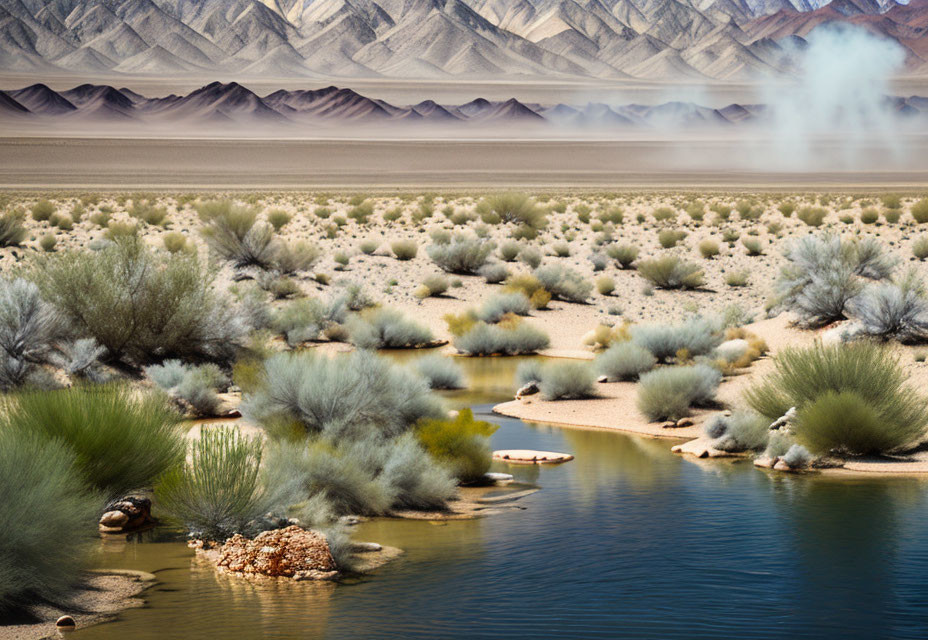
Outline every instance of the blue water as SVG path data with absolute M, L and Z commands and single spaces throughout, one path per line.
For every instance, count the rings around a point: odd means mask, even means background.
M 494 448 L 532 448 L 573 453 L 575 461 L 555 467 L 499 467 L 542 489 L 519 502 L 526 509 L 503 512 L 483 519 L 442 523 L 378 520 L 361 525 L 357 538 L 403 547 L 405 555 L 368 577 L 338 585 L 254 586 L 191 563 L 191 553 L 178 543 L 129 543 L 113 549 L 103 564 L 156 570 L 163 584 L 148 593 L 148 607 L 123 613 L 117 622 L 77 632 L 79 638 L 654 638 L 928 638 L 928 482 L 911 478 L 868 478 L 856 480 L 778 474 L 757 470 L 748 462 L 699 461 L 670 454 L 669 443 L 615 433 L 548 427 L 492 416 L 502 426 L 492 439 Z M 471 361 L 471 381 L 482 380 L 476 390 L 451 397 L 452 404 L 472 406 L 483 415 L 503 396 L 512 372 L 511 363 Z

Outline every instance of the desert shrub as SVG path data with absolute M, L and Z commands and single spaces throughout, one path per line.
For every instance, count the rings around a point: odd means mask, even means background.
M 358 247 L 361 252 L 365 255 L 371 255 L 375 253 L 378 248 L 380 244 L 378 240 L 372 239 L 366 239 L 360 242 Z
M 25 384 L 35 372 L 35 366 L 49 361 L 57 350 L 60 343 L 69 333 L 60 313 L 43 300 L 36 285 L 21 278 L 10 281 L 0 278 L 0 390 L 8 390 Z
M 704 318 L 698 317 L 679 325 L 640 325 L 632 327 L 631 332 L 632 341 L 650 352 L 661 362 L 666 362 L 684 352 L 691 357 L 709 354 L 722 340 L 720 328 L 716 323 Z
M 547 212 L 526 194 L 511 192 L 488 196 L 478 203 L 477 210 L 485 222 L 489 224 L 502 223 L 514 224 L 524 232 L 523 237 L 534 237 L 539 231 L 547 226 Z
M 668 207 L 661 207 L 654 210 L 652 214 L 655 221 L 660 222 L 666 222 L 677 219 L 677 212 L 675 209 Z
M 542 254 L 538 249 L 532 246 L 524 246 L 520 251 L 518 257 L 519 260 L 533 269 L 538 268 L 542 261 Z
M 755 413 L 747 411 L 738 411 L 729 416 L 718 414 L 714 416 L 704 424 L 703 430 L 706 436 L 712 440 L 712 446 L 717 449 L 730 452 L 753 451 L 763 450 L 767 445 L 769 437 L 769 421 Z
M 496 262 L 488 263 L 479 269 L 478 274 L 485 279 L 488 284 L 498 284 L 506 280 L 509 276 L 509 270 L 504 264 Z
M 539 389 L 542 395 L 546 400 L 579 399 L 593 397 L 595 393 L 594 383 L 595 379 L 593 371 L 589 364 L 584 362 L 554 362 L 545 365 L 542 369 Z
M 265 360 L 259 388 L 244 396 L 241 409 L 244 415 L 258 424 L 271 425 L 282 418 L 298 425 L 304 431 L 311 434 L 337 430 L 344 431 L 363 423 L 377 425 L 377 430 L 390 437 L 403 433 L 420 418 L 442 416 L 440 404 L 430 393 L 426 381 L 416 374 L 395 365 L 371 352 L 361 351 L 332 358 L 310 352 L 277 354 Z
M 463 482 L 472 482 L 480 480 L 489 469 L 492 461 L 488 440 L 497 429 L 498 425 L 483 421 L 475 420 L 471 409 L 462 409 L 454 419 L 428 419 L 421 421 L 416 428 L 416 435 L 421 445 L 430 456 L 448 466 L 456 478 Z
M 619 225 L 623 223 L 624 219 L 624 213 L 621 207 L 611 207 L 604 210 L 598 216 L 603 223 L 615 225 Z
M 642 374 L 654 368 L 657 363 L 656 357 L 647 349 L 632 341 L 623 341 L 614 343 L 605 351 L 597 356 L 594 365 L 598 373 L 607 377 L 610 382 L 635 380 Z
M 897 224 L 900 218 L 901 218 L 902 212 L 900 209 L 888 209 L 884 211 L 884 217 L 887 223 L 892 224 Z
M 881 199 L 883 206 L 888 209 L 893 210 L 900 209 L 902 206 L 902 201 L 901 197 L 897 194 L 885 194 Z
M 797 217 L 808 226 L 817 227 L 822 225 L 827 214 L 825 210 L 820 208 L 804 207 L 797 212 Z
M 512 262 L 517 258 L 522 247 L 520 243 L 513 241 L 508 241 L 501 244 L 498 251 L 499 257 L 506 262 Z
M 262 268 L 269 268 L 273 265 L 277 246 L 275 242 L 274 228 L 269 224 L 257 221 L 258 211 L 254 207 L 231 205 L 227 208 L 208 216 L 199 211 L 206 224 L 201 231 L 211 251 L 221 259 L 231 262 L 236 268 L 252 266 Z
M 705 208 L 706 206 L 704 202 L 697 200 L 687 205 L 686 210 L 691 219 L 697 222 L 701 222 L 705 215 Z
M 893 339 L 906 343 L 916 343 L 928 340 L 928 301 L 925 288 L 916 272 L 912 271 L 898 282 L 872 284 L 865 288 L 862 293 L 849 302 L 848 307 L 849 313 L 860 323 L 863 334 L 877 337 L 884 340 Z
M 47 199 L 41 199 L 32 206 L 31 211 L 33 219 L 40 222 L 43 221 L 48 221 L 57 210 L 56 205 Z
M 23 224 L 23 213 L 16 211 L 12 211 L 0 214 L 0 247 L 18 246 L 27 238 L 27 231 Z
M 269 266 L 280 274 L 289 275 L 310 270 L 322 256 L 322 251 L 318 246 L 304 241 L 296 241 L 292 242 L 279 242 L 275 244 L 272 260 Z
M 860 215 L 860 219 L 862 223 L 868 225 L 875 224 L 879 219 L 879 213 L 876 209 L 872 208 L 868 208 L 861 211 Z
M 918 259 L 924 261 L 928 256 L 928 235 L 923 235 L 914 240 L 912 246 L 912 254 Z
M 604 270 L 608 267 L 609 262 L 606 256 L 600 253 L 594 253 L 590 255 L 589 259 L 593 267 L 593 272 L 600 272 Z
M 185 364 L 177 360 L 169 360 L 160 365 L 153 365 L 145 368 L 145 372 L 159 387 L 186 402 L 201 416 L 212 416 L 217 414 L 220 403 L 216 390 L 225 383 L 225 377 L 216 365 L 208 364 L 197 366 Z
M 497 294 L 487 299 L 476 314 L 476 318 L 483 322 L 494 324 L 499 322 L 508 314 L 514 314 L 522 316 L 527 316 L 530 312 L 530 300 L 524 293 L 519 292 Z
M 156 487 L 157 503 L 168 515 L 182 523 L 193 536 L 204 539 L 222 541 L 235 534 L 253 535 L 258 532 L 253 521 L 266 512 L 268 505 L 267 496 L 259 480 L 262 455 L 262 442 L 241 436 L 235 428 L 210 427 L 202 428 L 198 439 L 190 442 L 187 461 L 163 473 Z
M 685 417 L 692 406 L 705 406 L 714 401 L 716 392 L 722 375 L 715 369 L 702 363 L 688 366 L 676 366 L 657 369 L 642 375 L 638 384 L 637 407 L 651 421 L 668 419 L 675 420 Z
M 731 247 L 735 246 L 734 245 L 741 236 L 740 232 L 734 229 L 724 229 L 722 232 L 722 240 Z
M 638 265 L 638 273 L 649 282 L 658 288 L 669 289 L 695 289 L 705 285 L 703 269 L 694 263 L 689 263 L 674 255 L 666 255 L 659 258 L 641 261 Z
M 141 200 L 133 202 L 132 206 L 128 210 L 128 215 L 149 225 L 157 226 L 165 223 L 168 213 L 166 208 L 156 206 L 151 200 Z
M 347 326 L 351 343 L 362 349 L 406 348 L 416 348 L 430 343 L 434 340 L 431 331 L 426 327 L 407 318 L 399 311 L 382 307 L 367 310 L 358 316 L 353 317 L 348 320 Z
M 277 232 L 279 231 L 292 220 L 292 216 L 287 211 L 280 209 L 274 209 L 267 212 L 267 220 Z
M 461 368 L 451 360 L 439 355 L 429 355 L 417 359 L 414 366 L 417 372 L 426 379 L 431 389 L 459 389 L 464 388 L 464 378 Z
M 532 359 L 521 362 L 516 369 L 516 384 L 520 387 L 530 383 L 540 383 L 544 366 L 544 362 L 540 360 Z
M 439 274 L 434 274 L 426 277 L 416 292 L 417 297 L 422 298 L 436 296 L 440 296 L 447 292 L 450 284 L 447 278 Z
M 658 232 L 658 239 L 659 243 L 663 248 L 668 249 L 674 247 L 687 236 L 686 232 L 681 230 L 663 229 Z
M 595 284 L 597 290 L 600 295 L 607 296 L 611 295 L 616 289 L 615 281 L 612 277 L 604 275 L 596 279 Z
M 813 460 L 813 456 L 805 447 L 799 444 L 792 444 L 786 452 L 781 458 L 791 469 L 797 469 L 804 468 L 810 465 Z
M 401 240 L 393 241 L 391 244 L 391 250 L 397 259 L 403 261 L 407 261 L 415 258 L 418 252 L 418 246 L 414 239 L 403 239 Z
M 863 341 L 844 345 L 825 346 L 818 344 L 807 349 L 787 348 L 776 354 L 774 373 L 747 390 L 745 398 L 751 408 L 773 422 L 793 406 L 799 411 L 794 430 L 797 439 L 817 452 L 835 450 L 858 454 L 887 452 L 911 445 L 923 437 L 928 423 L 928 409 L 923 398 L 906 383 L 908 375 L 892 352 L 877 344 Z
M 569 244 L 566 242 L 556 242 L 551 246 L 554 256 L 562 258 L 571 256 L 571 252 Z
M 347 319 L 347 308 L 345 296 L 338 296 L 327 302 L 316 299 L 307 299 L 293 301 L 276 310 L 271 317 L 269 326 L 277 333 L 284 335 L 288 345 L 295 346 L 305 342 L 315 340 L 334 325 L 339 325 Z
M 763 248 L 759 239 L 755 238 L 746 238 L 741 241 L 746 250 L 747 255 L 752 256 L 758 256 L 763 255 Z
M 170 253 L 177 253 L 186 249 L 187 249 L 187 238 L 182 232 L 168 232 L 162 238 L 162 242 L 165 249 Z
M 886 255 L 882 245 L 873 240 L 845 241 L 831 234 L 823 234 L 819 236 L 805 236 L 788 247 L 785 253 L 788 263 L 782 270 L 775 288 L 779 297 L 777 306 L 782 306 L 798 315 L 801 323 L 808 326 L 820 326 L 845 317 L 845 310 L 849 302 L 862 291 L 863 285 L 860 278 L 882 279 L 890 276 L 896 260 Z
M 637 260 L 639 253 L 639 249 L 634 246 L 626 244 L 619 244 L 610 246 L 606 248 L 606 255 L 617 263 L 623 269 L 627 269 Z
M 159 397 L 135 392 L 125 386 L 78 387 L 50 392 L 31 391 L 18 393 L 3 400 L 3 411 L 0 417 L 0 431 L 7 430 L 35 434 L 49 441 L 60 441 L 75 455 L 77 469 L 88 485 L 106 497 L 120 497 L 132 491 L 151 486 L 155 478 L 178 462 L 182 451 L 181 436 L 176 427 L 179 418 Z
M 402 217 L 403 213 L 403 209 L 400 207 L 394 207 L 384 212 L 382 216 L 385 222 L 394 222 L 398 220 Z
M 745 270 L 735 271 L 727 272 L 724 279 L 726 284 L 731 287 L 745 287 L 749 282 L 749 271 Z
M 585 279 L 580 273 L 562 265 L 546 265 L 538 268 L 534 271 L 534 275 L 541 283 L 543 288 L 555 298 L 569 302 L 586 303 L 592 292 L 593 284 Z
M 28 275 L 38 286 L 44 298 L 64 314 L 80 334 L 96 339 L 115 358 L 144 362 L 157 361 L 168 357 L 213 359 L 219 361 L 231 361 L 239 342 L 247 331 L 247 326 L 235 308 L 231 307 L 213 289 L 213 275 L 204 268 L 196 257 L 188 254 L 157 255 L 136 238 L 127 238 L 95 252 L 70 251 L 40 257 Z
M 928 198 L 924 198 L 913 204 L 910 211 L 912 216 L 916 223 L 922 224 L 928 221 Z
M 39 241 L 39 245 L 43 252 L 47 252 L 46 253 L 54 251 L 57 245 L 57 238 L 52 234 L 43 234 Z
M 702 257 L 708 259 L 719 255 L 720 251 L 719 243 L 716 240 L 708 239 L 701 242 L 698 246 L 698 248 Z
M 498 354 L 503 355 L 524 355 L 534 353 L 549 346 L 550 340 L 544 332 L 525 323 L 519 323 L 514 326 L 490 325 L 483 323 L 476 323 L 464 334 L 456 338 L 453 343 L 459 351 L 468 355 L 477 356 Z
M 450 273 L 467 274 L 475 274 L 485 263 L 494 246 L 491 242 L 459 235 L 453 238 L 449 244 L 434 244 L 429 246 L 427 250 L 429 257 L 443 270 Z
M 791 201 L 785 201 L 779 204 L 778 209 L 783 216 L 788 218 L 792 216 L 796 209 L 796 205 Z
M 0 429 L 0 519 L 4 524 L 4 533 L 0 540 L 0 619 L 12 622 L 14 617 L 29 613 L 32 606 L 48 603 L 67 604 L 73 588 L 81 581 L 83 569 L 89 564 L 91 543 L 101 501 L 87 492 L 82 478 L 75 465 L 74 455 L 63 442 L 48 440 L 26 431 Z

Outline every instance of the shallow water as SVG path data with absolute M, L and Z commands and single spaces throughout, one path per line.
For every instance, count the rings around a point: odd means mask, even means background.
M 854 480 L 771 474 L 746 463 L 696 461 L 669 453 L 670 443 L 616 433 L 548 427 L 492 416 L 502 426 L 493 438 L 494 448 L 531 448 L 571 452 L 577 460 L 557 467 L 496 467 L 543 489 L 519 502 L 527 508 L 477 520 L 440 523 L 382 520 L 361 524 L 356 538 L 402 547 L 407 553 L 373 575 L 338 585 L 300 583 L 256 586 L 195 564 L 183 543 L 148 541 L 105 544 L 100 565 L 156 572 L 161 582 L 147 593 L 148 607 L 123 612 L 118 621 L 76 632 L 79 639 L 220 638 L 474 638 L 529 637 L 608 638 L 928 638 L 928 483 L 910 478 Z M 448 394 L 451 406 L 473 406 L 480 414 L 511 395 L 515 359 L 459 359 L 468 372 L 471 390 Z

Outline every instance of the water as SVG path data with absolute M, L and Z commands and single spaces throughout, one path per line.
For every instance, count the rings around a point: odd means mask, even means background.
M 501 427 L 492 440 L 495 448 L 531 448 L 574 453 L 577 460 L 557 467 L 496 467 L 542 489 L 519 502 L 527 509 L 501 513 L 484 519 L 441 523 L 383 520 L 362 524 L 356 538 L 402 547 L 407 553 L 371 576 L 341 584 L 281 583 L 261 586 L 224 576 L 194 562 L 190 551 L 180 542 L 115 542 L 106 545 L 99 564 L 155 572 L 161 582 L 146 594 L 147 607 L 123 612 L 118 621 L 76 632 L 77 639 L 350 638 L 830 638 L 928 638 L 928 509 L 928 483 L 914 478 L 868 478 L 857 480 L 771 474 L 744 462 L 698 461 L 669 454 L 670 443 L 614 433 L 539 426 L 493 416 Z M 515 360 L 467 359 L 471 390 L 449 394 L 449 403 L 484 413 L 511 393 Z

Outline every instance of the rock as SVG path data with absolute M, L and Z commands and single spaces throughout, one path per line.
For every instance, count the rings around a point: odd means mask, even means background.
M 790 471 L 794 470 L 782 459 L 778 459 L 776 463 L 773 465 L 773 469 L 779 471 Z
M 597 378 L 597 382 L 600 383 L 606 383 L 609 381 L 608 376 L 604 375 L 602 375 Z
M 493 459 L 502 460 L 513 463 L 536 464 L 553 464 L 565 462 L 572 460 L 574 456 L 569 454 L 563 453 L 529 450 L 499 450 L 493 452 Z
M 777 461 L 777 458 L 767 457 L 759 457 L 754 459 L 754 465 L 758 467 L 765 468 L 773 468 Z
M 352 544 L 352 548 L 355 552 L 362 553 L 378 552 L 382 550 L 382 545 L 372 542 L 355 542 Z
M 117 510 L 105 512 L 100 519 L 99 524 L 105 527 L 122 529 L 129 521 L 129 516 L 124 512 Z
M 668 421 L 664 422 L 660 425 L 662 429 L 671 429 L 676 428 L 676 422 L 672 421 Z
M 514 477 L 510 474 L 494 472 L 488 472 L 484 474 L 484 479 L 488 482 L 494 484 L 507 484 L 513 481 Z
M 539 390 L 538 382 L 534 381 L 530 381 L 519 389 L 516 394 L 516 399 L 520 399 L 526 396 L 537 394 Z
M 718 449 L 713 446 L 713 441 L 705 437 L 700 437 L 682 444 L 673 446 L 671 451 L 677 453 L 688 454 L 700 459 L 709 458 L 733 457 L 732 453 Z
M 57 619 L 55 624 L 58 629 L 65 630 L 73 630 L 76 626 L 75 620 L 71 616 L 63 615 Z
M 777 430 L 788 426 L 790 422 L 794 419 L 797 413 L 796 407 L 792 407 L 782 416 L 772 423 L 769 427 L 770 430 Z
M 338 575 L 338 570 L 324 535 L 315 531 L 303 529 L 297 526 L 290 526 L 285 528 L 262 532 L 252 540 L 237 534 L 225 542 L 218 550 L 217 566 L 224 571 L 246 575 L 261 575 L 271 577 L 287 577 L 299 580 L 315 580 L 332 579 Z
M 684 428 L 694 426 L 694 421 L 688 418 L 684 418 L 679 420 L 675 424 L 675 428 Z
M 111 532 L 115 531 L 120 532 L 131 531 L 147 525 L 153 521 L 151 517 L 151 500 L 145 497 L 133 496 L 127 496 L 107 506 L 104 513 L 99 522 L 100 527 L 105 531 Z

